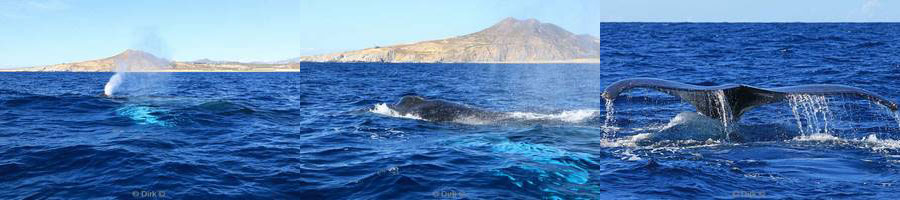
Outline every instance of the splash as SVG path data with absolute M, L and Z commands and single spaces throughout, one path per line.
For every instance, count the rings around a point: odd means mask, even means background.
M 882 152 L 884 151 L 895 150 L 900 149 L 900 140 L 884 139 L 879 139 L 875 134 L 871 134 L 857 141 L 865 142 L 865 146 L 864 144 L 863 147 L 867 147 L 874 151 Z
M 795 137 L 790 141 L 799 142 L 808 142 L 823 143 L 855 148 L 866 149 L 876 152 L 895 152 L 900 149 L 900 140 L 886 139 L 881 139 L 876 136 L 876 134 L 871 134 L 861 138 L 855 139 L 847 139 L 821 133 L 813 133 L 815 134 L 804 135 Z
M 389 116 L 394 117 L 413 119 L 427 121 L 416 115 L 412 114 L 401 114 L 401 113 L 394 110 L 387 106 L 387 104 L 383 103 L 378 103 L 380 104 L 376 104 L 372 109 L 368 110 L 373 113 Z
M 807 135 L 817 133 L 829 134 L 829 119 L 834 117 L 828 106 L 828 100 L 825 96 L 802 94 L 792 94 L 787 96 L 787 99 L 790 106 L 798 127 L 800 131 L 801 135 Z
M 579 123 L 591 118 L 596 115 L 599 111 L 598 110 L 583 109 L 579 110 L 575 110 L 565 111 L 555 114 L 546 114 L 527 112 L 511 112 L 507 114 L 510 118 L 522 120 L 544 120 L 559 121 L 573 123 Z
M 793 141 L 807 141 L 820 142 L 835 141 L 839 141 L 842 139 L 825 133 L 810 133 L 812 134 L 805 135 L 801 135 L 794 138 L 793 137 Z

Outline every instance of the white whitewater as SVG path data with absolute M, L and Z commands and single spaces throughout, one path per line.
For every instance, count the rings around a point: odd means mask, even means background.
M 383 103 L 378 103 L 380 104 L 376 104 L 372 109 L 368 110 L 373 113 L 389 116 L 394 117 L 412 119 L 427 121 L 420 117 L 416 115 L 412 114 L 407 114 L 405 115 L 390 108 L 387 104 Z
M 801 94 L 792 94 L 787 96 L 787 99 L 790 106 L 798 127 L 800 131 L 801 135 L 808 135 L 817 133 L 830 134 L 829 127 L 829 120 L 833 119 L 833 115 L 828 106 L 828 100 L 825 96 Z
M 876 134 L 872 134 L 858 139 L 846 139 L 822 133 L 814 133 L 816 134 L 804 135 L 795 137 L 790 141 L 797 142 L 806 142 L 829 143 L 840 145 L 844 145 L 862 149 L 867 149 L 876 152 L 886 152 L 884 151 L 894 152 L 900 148 L 900 140 L 886 139 L 881 139 L 876 136 Z
M 702 115 L 696 112 L 681 112 L 673 118 L 659 131 L 650 135 L 650 139 L 661 140 L 720 140 L 727 141 L 729 137 L 729 131 L 725 124 L 721 120 Z
M 547 114 L 528 112 L 513 112 L 507 113 L 508 117 L 512 119 L 524 120 L 528 121 L 537 120 L 542 120 L 559 121 L 571 123 L 580 123 L 594 116 L 599 112 L 598 110 L 584 109 L 575 110 L 565 111 L 559 113 L 553 114 Z

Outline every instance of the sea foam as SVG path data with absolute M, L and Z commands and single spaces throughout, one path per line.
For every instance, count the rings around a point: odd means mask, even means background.
M 550 120 L 566 122 L 573 123 L 579 123 L 591 118 L 595 116 L 600 112 L 599 110 L 585 109 L 577 110 L 564 111 L 559 113 L 553 114 L 547 114 L 528 112 L 511 112 L 507 115 L 511 118 L 525 120 Z
M 394 117 L 412 119 L 428 121 L 416 115 L 412 114 L 402 114 L 392 109 L 384 103 L 378 103 L 380 104 L 376 104 L 371 110 L 370 108 L 369 112 Z

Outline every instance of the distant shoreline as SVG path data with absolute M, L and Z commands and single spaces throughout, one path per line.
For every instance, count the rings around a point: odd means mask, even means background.
M 518 65 L 535 64 L 591 64 L 600 63 L 600 40 L 590 35 L 572 33 L 558 26 L 533 19 L 520 20 L 510 17 L 478 32 L 442 39 L 387 46 L 376 46 L 372 48 L 299 57 L 275 62 L 254 62 L 214 61 L 206 58 L 193 61 L 177 61 L 159 57 L 150 53 L 135 49 L 128 49 L 111 57 L 77 62 L 7 69 L 0 69 L 4 72 L 36 71 L 43 72 L 111 72 L 118 68 L 133 69 L 150 72 L 282 72 L 299 71 L 302 65 L 318 65 L 318 63 L 407 64 L 488 64 L 493 65 L 514 64 Z
M 309 64 L 377 64 L 422 64 L 426 65 L 437 64 L 488 64 L 513 65 L 528 65 L 551 64 L 599 64 L 601 63 L 599 59 L 576 59 L 574 60 L 546 61 L 515 61 L 493 62 L 303 62 L 295 63 L 300 65 Z M 177 69 L 175 70 L 154 70 L 132 71 L 133 72 L 300 72 L 300 69 L 269 69 L 247 70 L 193 70 L 187 69 L 183 70 Z M 67 71 L 63 70 L 59 71 L 43 71 L 31 70 L 35 67 L 29 67 L 27 68 L 0 69 L 0 72 L 116 72 L 114 71 Z

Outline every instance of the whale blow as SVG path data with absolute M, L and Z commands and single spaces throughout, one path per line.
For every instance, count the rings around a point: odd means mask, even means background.
M 113 96 L 115 92 L 121 83 L 122 81 L 122 75 L 119 73 L 115 73 L 106 84 L 104 87 L 104 95 L 107 96 Z

